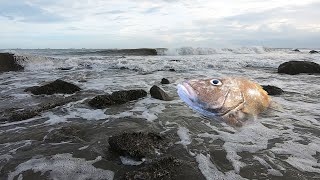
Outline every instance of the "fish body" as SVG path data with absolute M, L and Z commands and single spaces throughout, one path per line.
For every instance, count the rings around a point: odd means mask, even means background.
M 234 126 L 241 126 L 248 119 L 257 117 L 257 115 L 269 107 L 270 103 L 270 98 L 265 90 L 264 91 L 260 85 L 244 78 L 232 77 L 227 77 L 223 78 L 196 79 L 185 81 L 178 85 L 178 93 L 181 99 L 192 108 L 204 115 L 208 117 L 220 117 L 228 124 Z

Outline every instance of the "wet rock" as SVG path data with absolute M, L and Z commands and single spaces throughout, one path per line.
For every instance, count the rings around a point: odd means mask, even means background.
M 312 50 L 308 53 L 312 54 L 319 53 L 319 52 L 315 50 Z
M 1 115 L 0 121 L 11 121 L 9 122 L 18 121 L 29 119 L 41 114 L 43 112 L 47 110 L 52 109 L 56 107 L 64 105 L 71 102 L 77 101 L 84 98 L 85 95 L 80 95 L 76 94 L 68 97 L 54 97 L 50 99 L 46 100 L 46 102 L 38 104 L 37 106 L 20 109 L 11 109 L 11 108 L 2 112 L 2 117 Z
M 0 53 L 0 72 L 17 71 L 25 69 L 20 65 L 19 66 L 18 61 L 22 59 L 23 61 L 23 57 L 19 57 L 14 55 L 15 54 L 5 53 Z
M 63 68 L 59 68 L 59 70 L 64 70 L 64 71 L 73 69 L 73 67 L 61 67 Z
M 75 142 L 84 142 L 85 133 L 86 131 L 79 126 L 75 125 L 69 125 L 71 126 L 62 127 L 58 129 L 55 129 L 50 132 L 46 136 L 44 139 L 45 142 L 53 143 L 57 143 L 70 141 Z
M 151 163 L 135 171 L 133 171 L 126 173 L 122 179 L 129 180 L 160 180 L 167 179 L 165 180 L 182 179 L 204 179 L 204 177 L 198 172 L 197 167 L 193 167 L 188 163 L 180 160 L 173 157 L 166 157 L 159 159 L 155 160 Z
M 75 85 L 58 79 L 58 80 L 55 81 L 50 83 L 43 86 L 39 86 L 31 87 L 26 89 L 25 92 L 30 92 L 35 95 L 45 94 L 47 95 L 58 94 L 72 94 L 76 92 L 82 90 L 77 86 Z
M 128 156 L 132 158 L 139 159 L 146 157 L 154 156 L 155 155 L 157 150 L 162 150 L 166 147 L 167 143 L 167 142 L 165 138 L 157 134 L 153 133 L 146 133 L 138 132 L 140 133 L 133 132 L 135 133 L 125 133 L 118 135 L 110 137 L 108 141 L 110 146 L 110 149 L 115 152 L 116 152 L 120 155 L 124 156 Z
M 164 78 L 161 80 L 161 84 L 170 84 L 170 81 L 168 79 Z
M 157 86 L 155 85 L 151 87 L 150 92 L 151 96 L 156 99 L 167 101 L 169 101 L 173 99 L 165 92 L 160 88 Z
M 311 74 L 320 73 L 320 65 L 316 63 L 307 61 L 291 61 L 281 64 L 278 68 L 278 73 L 283 73 L 293 75 L 301 73 L 307 73 Z
M 292 51 L 296 52 L 300 52 L 300 50 L 298 49 L 293 49 Z
M 280 88 L 275 86 L 267 85 L 262 85 L 262 87 L 268 94 L 269 95 L 281 95 L 284 91 Z
M 173 72 L 177 71 L 175 69 L 171 68 L 170 67 L 169 71 Z
M 114 105 L 115 103 L 112 99 L 111 95 L 107 94 L 108 95 L 99 95 L 90 100 L 88 103 L 91 107 L 99 108 L 103 108 L 111 105 Z
M 88 102 L 88 103 L 91 107 L 100 108 L 104 108 L 113 105 L 118 105 L 123 104 L 130 101 L 139 99 L 140 98 L 147 96 L 147 92 L 141 89 L 136 89 L 138 90 L 133 90 L 119 91 L 113 92 L 110 96 L 109 94 L 105 95 L 101 95 L 97 96 Z
M 174 62 L 180 62 L 182 60 L 178 60 L 174 59 L 173 60 L 169 60 L 169 61 Z

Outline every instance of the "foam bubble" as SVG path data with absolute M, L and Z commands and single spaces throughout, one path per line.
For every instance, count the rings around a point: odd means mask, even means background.
M 17 166 L 15 170 L 8 175 L 8 180 L 12 180 L 16 177 L 22 175 L 20 174 L 26 171 L 31 170 L 35 172 L 40 172 L 42 173 L 49 172 L 50 178 L 53 179 L 71 179 L 84 180 L 88 179 L 97 180 L 112 180 L 114 176 L 114 172 L 107 170 L 95 168 L 92 164 L 101 160 L 101 156 L 97 157 L 95 160 L 87 161 L 85 159 L 77 158 L 73 158 L 71 154 L 57 154 L 50 158 L 41 158 L 31 159 Z
M 237 131 L 231 132 L 227 132 L 220 130 L 216 127 L 210 125 L 210 123 L 204 123 L 219 134 L 213 134 L 205 133 L 197 135 L 200 137 L 207 137 L 212 138 L 212 140 L 220 139 L 225 142 L 223 146 L 227 153 L 226 157 L 232 164 L 237 174 L 240 170 L 240 168 L 245 166 L 246 164 L 240 161 L 242 157 L 236 154 L 243 151 L 254 153 L 260 150 L 267 149 L 268 140 L 279 137 L 279 132 L 268 128 L 264 126 L 258 122 L 254 122 L 243 127 Z
M 291 156 L 285 161 L 287 162 L 294 167 L 302 171 L 320 173 L 320 169 L 315 167 L 320 167 L 320 164 L 318 160 L 314 157 L 319 150 L 320 148 L 320 140 L 305 145 L 294 142 L 292 140 L 286 142 L 282 144 L 276 144 L 276 147 L 272 148 L 271 151 L 277 154 L 287 154 Z
M 142 164 L 145 160 L 146 159 L 142 159 L 142 161 L 137 161 L 132 159 L 128 157 L 120 156 L 120 161 L 121 159 L 122 164 L 126 165 L 137 166 Z
M 204 156 L 206 155 L 200 154 L 199 153 L 196 157 L 196 161 L 198 162 L 199 166 L 198 166 L 200 170 L 207 180 L 227 180 L 225 179 L 231 180 L 235 180 L 246 179 L 244 178 L 243 178 L 239 175 L 234 173 L 234 171 L 230 171 L 225 174 L 217 169 L 217 167 L 212 163 L 210 159 L 210 155 Z
M 191 144 L 192 140 L 191 141 L 190 134 L 189 129 L 188 129 L 185 127 L 179 127 L 177 133 L 181 140 L 182 141 L 177 142 L 177 144 L 182 144 L 186 149 L 187 147 L 187 145 Z

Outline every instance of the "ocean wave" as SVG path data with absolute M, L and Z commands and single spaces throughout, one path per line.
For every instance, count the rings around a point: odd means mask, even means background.
M 293 53 L 295 52 L 291 50 L 293 49 L 285 48 L 286 49 L 271 48 L 259 46 L 255 46 L 253 47 L 248 47 L 228 48 L 206 48 L 196 47 L 198 48 L 190 47 L 172 48 L 166 49 L 168 48 L 161 48 L 157 49 L 158 55 L 168 55 L 172 56 L 191 55 L 202 55 L 223 54 L 262 54 L 275 52 L 280 53 Z

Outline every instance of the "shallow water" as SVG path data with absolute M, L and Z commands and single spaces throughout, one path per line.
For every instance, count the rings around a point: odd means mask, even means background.
M 191 159 L 198 163 L 198 167 L 206 179 L 276 179 L 320 179 L 320 75 L 293 75 L 276 74 L 277 68 L 281 63 L 291 60 L 306 60 L 320 63 L 320 55 L 282 51 L 243 54 L 227 53 L 206 55 L 164 56 L 133 56 L 73 55 L 50 52 L 42 53 L 35 50 L 22 53 L 30 58 L 24 63 L 25 72 L 8 72 L 0 75 L 0 112 L 10 108 L 23 108 L 36 105 L 46 100 L 47 96 L 35 96 L 23 91 L 27 87 L 43 84 L 58 78 L 71 82 L 81 87 L 85 93 L 90 92 L 81 100 L 45 112 L 40 116 L 20 122 L 0 122 L 0 179 L 33 179 L 37 178 L 80 179 L 116 179 L 129 168 L 122 164 L 120 159 L 110 159 L 106 150 L 108 137 L 126 131 L 158 132 L 164 135 L 173 134 L 173 140 L 177 147 L 175 151 L 169 152 L 181 159 Z M 272 100 L 281 105 L 282 110 L 270 110 L 264 113 L 256 120 L 239 129 L 235 129 L 215 119 L 206 119 L 190 109 L 177 96 L 176 85 L 187 78 L 239 76 L 248 78 L 264 85 L 273 85 L 281 88 L 286 92 L 280 96 L 273 96 Z M 161 101 L 148 97 L 119 106 L 98 110 L 90 108 L 86 103 L 87 99 L 93 98 L 95 94 L 101 94 L 121 90 L 141 88 L 148 91 L 152 85 L 158 85 L 174 97 L 174 101 Z M 84 141 L 74 142 L 49 142 L 45 140 L 53 130 L 67 125 L 78 126 L 85 131 Z M 159 84 L 162 78 L 168 78 L 172 84 L 164 85 Z M 73 68 L 66 71 L 57 69 L 63 67 Z M 198 179 L 191 176 L 190 179 Z

